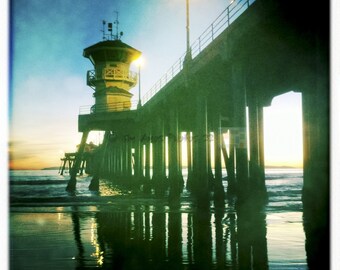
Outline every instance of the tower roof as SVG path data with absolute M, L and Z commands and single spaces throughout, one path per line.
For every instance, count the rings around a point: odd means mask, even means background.
M 93 64 L 97 62 L 113 61 L 117 61 L 121 62 L 130 63 L 141 55 L 141 52 L 130 46 L 124 43 L 120 40 L 105 40 L 107 41 L 102 41 L 84 49 L 83 56 L 90 59 Z

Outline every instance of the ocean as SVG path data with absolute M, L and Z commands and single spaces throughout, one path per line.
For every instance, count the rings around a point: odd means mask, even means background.
M 10 254 L 10 269 L 154 269 L 307 269 L 305 246 L 305 235 L 303 227 L 303 211 L 301 199 L 303 180 L 302 169 L 266 169 L 266 185 L 268 193 L 268 202 L 261 212 L 244 215 L 235 210 L 235 198 L 228 199 L 224 209 L 217 209 L 212 205 L 206 212 L 196 208 L 188 192 L 184 189 L 179 207 L 174 208 L 170 207 L 166 198 L 158 198 L 122 189 L 105 180 L 101 180 L 99 192 L 88 191 L 91 178 L 85 175 L 78 177 L 76 193 L 70 193 L 64 191 L 70 175 L 59 175 L 57 170 L 25 171 L 10 171 L 10 216 L 9 232 Z M 224 181 L 225 189 L 228 182 Z

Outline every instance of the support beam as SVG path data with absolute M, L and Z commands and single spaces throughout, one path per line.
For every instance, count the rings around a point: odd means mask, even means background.
M 249 167 L 250 179 L 250 183 L 252 191 L 252 195 L 258 198 L 265 200 L 267 199 L 267 195 L 265 183 L 264 165 L 263 132 L 262 127 L 263 129 L 263 108 L 258 104 L 256 96 L 249 99 L 249 136 L 250 140 L 249 144 L 250 150 L 250 160 Z
M 235 153 L 234 137 L 234 133 L 233 129 L 229 129 L 229 157 L 227 150 L 225 142 L 222 136 L 221 141 L 221 143 L 222 151 L 225 163 L 225 165 L 227 173 L 228 189 L 227 191 L 228 195 L 234 195 L 236 191 L 235 167 L 235 163 L 234 160 L 235 156 L 234 151 Z
M 178 110 L 174 110 L 170 112 L 170 123 L 169 146 L 169 185 L 170 183 L 169 199 L 172 201 L 176 201 L 179 199 L 183 186 L 183 180 L 182 175 L 180 171 L 181 170 L 180 161 L 180 134 L 178 124 Z
M 127 154 L 126 152 L 127 158 L 127 166 L 126 181 L 129 187 L 131 185 L 132 171 L 132 143 L 130 139 L 125 139 L 126 143 L 126 148 Z
M 67 160 L 66 158 L 61 159 L 63 160 L 63 163 L 61 168 L 60 175 L 63 175 L 65 168 Z
M 265 178 L 265 164 L 264 145 L 264 123 L 263 110 L 263 106 L 262 106 L 258 108 L 258 116 L 259 140 L 259 162 L 261 171 L 260 172 L 263 178 L 264 176 Z
M 213 189 L 214 181 L 214 176 L 212 172 L 212 168 L 211 151 L 211 146 L 212 138 L 211 134 L 208 129 L 206 138 L 207 142 L 207 152 L 208 170 L 208 182 L 209 190 L 211 190 Z
M 151 136 L 148 132 L 146 143 L 145 141 L 145 170 L 144 185 L 144 189 L 143 187 L 144 192 L 149 193 L 151 192 L 151 186 L 150 167 L 150 162 L 151 164 L 150 157 L 151 154 L 150 149 L 151 140 Z
M 153 173 L 152 182 L 155 189 L 155 193 L 158 195 L 163 195 L 165 188 L 166 183 L 165 168 L 165 146 L 164 125 L 164 121 L 162 118 L 158 117 L 155 122 L 153 129 L 155 135 L 152 137 L 153 153 Z
M 137 189 L 142 183 L 143 173 L 143 146 L 141 140 L 142 140 L 141 135 L 142 137 L 141 133 L 140 128 L 137 134 L 137 137 L 135 141 L 135 161 L 134 180 L 134 185 Z
M 247 143 L 246 130 L 246 93 L 244 72 L 243 68 L 241 64 L 234 64 L 232 68 L 233 93 L 234 107 L 233 132 L 235 142 L 236 168 L 237 190 L 238 197 L 240 202 L 248 197 L 250 189 L 249 185 L 248 176 L 249 176 L 248 171 Z
M 118 145 L 116 141 L 113 144 L 112 150 L 113 154 L 112 159 L 113 157 L 113 171 L 114 181 L 116 181 L 118 176 L 118 151 L 117 147 Z
M 86 162 L 86 161 L 83 157 L 80 167 L 80 173 L 79 171 L 80 175 L 83 175 L 84 170 Z
M 214 132 L 214 151 L 215 159 L 214 157 L 215 165 L 215 186 L 217 183 L 217 185 L 222 182 L 222 172 L 221 153 L 221 135 L 220 130 L 218 127 Z
M 89 190 L 94 191 L 99 191 L 99 180 L 105 161 L 106 154 L 110 139 L 111 133 L 110 131 L 106 131 L 104 137 L 103 142 L 97 156 L 95 157 L 99 160 L 96 161 L 98 162 L 94 171 L 93 177 L 89 186 Z
M 306 250 L 308 266 L 312 269 L 320 269 L 322 268 L 329 269 L 329 253 L 330 233 L 329 229 L 330 219 L 330 177 L 329 173 L 330 167 L 329 163 L 330 159 L 329 136 L 329 85 L 325 75 L 322 81 L 319 73 L 325 72 L 320 70 L 314 77 L 316 81 L 312 80 L 308 85 L 306 90 L 302 95 L 303 108 L 304 166 L 304 182 L 302 196 L 304 220 L 304 229 L 306 236 L 306 242 L 305 246 Z
M 193 171 L 194 179 L 193 188 L 193 192 L 195 195 L 198 203 L 202 207 L 207 207 L 209 200 L 208 175 L 208 143 L 207 136 L 208 132 L 207 123 L 207 103 L 206 99 L 202 96 L 196 96 L 196 103 L 197 113 L 195 117 L 195 128 L 193 134 Z
M 192 156 L 192 141 L 191 132 L 187 131 L 189 132 L 186 132 L 186 137 L 187 155 L 187 164 L 188 174 L 187 178 L 186 187 L 188 190 L 192 190 L 193 173 Z
M 221 142 L 222 138 L 221 137 L 220 114 L 218 113 L 215 118 L 214 135 L 214 153 L 215 169 L 214 190 L 214 198 L 215 206 L 218 207 L 224 207 L 224 201 L 225 197 L 223 184 L 222 179 L 222 173 L 221 152 Z
M 121 140 L 122 162 L 122 167 L 121 182 L 125 184 L 127 179 L 128 173 L 128 149 L 127 142 L 125 138 L 126 137 L 121 136 Z
M 118 146 L 119 150 L 119 173 L 118 180 L 120 184 L 121 182 L 123 177 L 124 161 L 124 146 L 123 142 L 120 137 L 120 139 L 117 141 L 119 142 Z
M 82 159 L 82 157 L 84 150 L 89 131 L 84 131 L 82 137 L 80 145 L 75 158 L 75 161 L 72 168 L 70 170 L 70 175 L 71 175 L 70 179 L 66 188 L 67 191 L 75 191 L 76 187 L 76 176 L 80 166 Z

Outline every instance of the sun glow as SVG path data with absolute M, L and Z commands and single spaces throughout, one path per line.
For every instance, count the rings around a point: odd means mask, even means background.
M 264 108 L 264 132 L 265 162 L 267 166 L 283 166 L 302 167 L 303 165 L 302 128 L 302 115 L 301 94 L 290 92 L 273 99 L 271 106 Z

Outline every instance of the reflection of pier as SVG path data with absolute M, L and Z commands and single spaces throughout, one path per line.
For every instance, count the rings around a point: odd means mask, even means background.
M 220 269 L 268 269 L 265 214 L 254 208 L 245 208 L 225 213 L 223 210 L 212 213 L 208 211 L 195 211 L 186 213 L 181 211 L 168 211 L 163 206 L 140 205 L 133 205 L 131 210 L 108 211 L 104 209 L 94 214 L 96 218 L 91 218 L 91 243 L 95 249 L 95 253 L 91 253 L 89 249 L 85 253 L 84 242 L 86 235 L 82 235 L 81 228 L 84 224 L 76 208 L 72 216 L 75 242 L 78 250 L 77 265 L 85 267 L 89 264 L 106 269 Z
M 171 201 L 176 201 L 180 196 L 183 186 L 182 168 L 186 162 L 189 169 L 187 187 L 202 207 L 209 205 L 210 191 L 214 192 L 216 206 L 224 205 L 224 192 L 222 184 L 222 156 L 227 163 L 228 175 L 228 189 L 236 191 L 239 203 L 252 196 L 259 198 L 266 195 L 264 176 L 263 108 L 270 105 L 273 98 L 287 91 L 302 92 L 304 156 L 304 184 L 303 197 L 306 232 L 318 236 L 314 243 L 315 247 L 327 248 L 329 243 L 329 68 L 328 5 L 312 5 L 308 2 L 259 0 L 253 1 L 243 0 L 235 2 L 225 10 L 224 30 L 216 34 L 216 22 L 204 33 L 213 41 L 201 49 L 202 39 L 198 40 L 199 53 L 191 48 L 193 54 L 188 50 L 186 57 L 180 59 L 179 64 L 173 68 L 143 100 L 143 105 L 134 110 L 129 102 L 131 95 L 128 91 L 136 81 L 104 77 L 107 68 L 123 71 L 127 74 L 131 62 L 140 52 L 118 40 L 100 42 L 84 50 L 84 56 L 90 59 L 96 69 L 96 80 L 91 80 L 91 85 L 95 90 L 96 106 L 105 106 L 109 104 L 120 104 L 124 107 L 108 106 L 109 110 L 79 115 L 78 129 L 83 135 L 67 189 L 74 190 L 76 186 L 76 173 L 81 164 L 81 158 L 89 132 L 93 130 L 106 131 L 90 189 L 99 189 L 99 177 L 106 177 L 134 188 L 142 187 L 146 193 L 164 194 L 168 188 Z M 239 10 L 239 17 L 231 22 L 232 10 Z M 228 149 L 223 149 L 223 138 L 228 138 Z M 326 257 L 319 269 L 327 267 L 328 261 Z M 307 253 L 316 251 L 307 247 Z M 249 152 L 247 142 L 247 134 L 249 138 Z M 249 135 L 245 130 L 249 126 Z M 175 250 L 172 255 L 177 257 Z
M 208 212 L 200 213 L 185 213 L 158 211 L 152 212 L 140 210 L 128 213 L 119 213 L 109 214 L 100 212 L 96 214 L 96 219 L 98 226 L 98 235 L 104 256 L 104 261 L 103 266 L 121 266 L 121 269 L 183 269 L 185 265 L 200 267 L 198 269 L 215 269 L 216 265 L 220 269 L 224 269 L 228 265 L 236 266 L 237 262 L 235 259 L 237 255 L 236 251 L 233 247 L 237 243 L 231 241 L 231 235 L 235 233 L 235 223 L 227 226 L 223 224 L 223 215 L 213 214 Z M 233 237 L 232 241 L 237 241 Z

